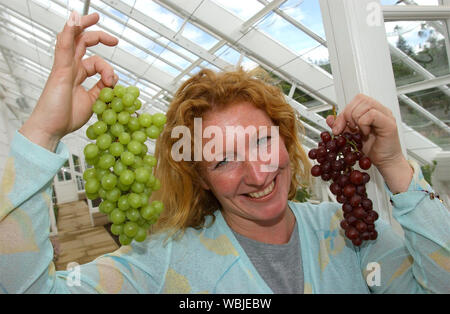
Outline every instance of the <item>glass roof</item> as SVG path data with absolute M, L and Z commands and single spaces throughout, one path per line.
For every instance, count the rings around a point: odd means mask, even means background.
M 106 31 L 119 38 L 119 44 L 107 59 L 113 66 L 120 79 L 120 83 L 137 85 L 141 90 L 145 110 L 166 111 L 168 103 L 177 87 L 185 80 L 204 68 L 219 70 L 238 65 L 250 70 L 260 65 L 278 78 L 283 91 L 307 110 L 326 117 L 331 107 L 320 96 L 320 91 L 331 86 L 324 86 L 314 95 L 307 91 L 315 89 L 298 86 L 298 78 L 282 74 L 264 60 L 260 60 L 257 51 L 250 51 L 240 44 L 250 32 L 258 32 L 266 36 L 280 49 L 286 49 L 296 59 L 302 60 L 308 65 L 331 75 L 331 69 L 320 7 L 318 0 L 205 0 L 199 1 L 195 11 L 213 3 L 225 13 L 232 14 L 244 29 L 238 40 L 231 41 L 219 30 L 217 25 L 207 25 L 192 17 L 194 12 L 176 12 L 163 0 L 158 1 L 142 0 L 90 0 L 89 13 L 98 12 L 101 18 L 99 22 L 93 29 Z M 450 150 L 450 97 L 449 86 L 450 68 L 447 50 L 449 46 L 445 21 L 393 21 L 385 23 L 387 39 L 390 45 L 392 62 L 397 88 L 406 88 L 408 101 L 400 100 L 400 106 L 403 122 L 444 150 Z M 26 47 L 37 54 L 26 54 L 4 45 L 0 46 L 0 82 L 12 93 L 8 97 L 12 108 L 16 108 L 24 119 L 30 114 L 42 85 L 39 81 L 45 79 L 50 72 L 56 35 L 72 10 L 82 12 L 86 2 L 81 0 L 20 0 L 14 1 L 0 0 L 0 35 L 7 39 L 18 39 L 21 44 L 16 47 Z M 382 5 L 439 5 L 439 0 L 385 0 L 381 0 Z M 322 131 L 321 127 L 305 118 L 307 136 L 310 144 L 319 141 L 317 131 Z M 31 105 L 28 111 L 17 107 L 14 100 L 21 96 L 27 97 Z M 39 82 L 29 82 L 23 77 L 24 73 L 35 75 Z M 435 86 L 419 85 L 439 78 Z M 99 79 L 97 74 L 86 86 Z M 304 87 L 308 87 L 308 80 L 303 80 Z M 437 124 L 433 116 L 444 123 Z M 88 49 L 88 55 L 93 55 L 92 51 Z M 130 66 L 138 61 L 138 66 Z M 426 119 L 422 110 L 427 112 Z

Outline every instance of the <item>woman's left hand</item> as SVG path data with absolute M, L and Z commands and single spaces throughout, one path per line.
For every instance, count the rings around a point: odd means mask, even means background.
M 396 120 L 390 110 L 374 99 L 360 93 L 353 99 L 336 118 L 330 116 L 326 119 L 328 125 L 332 128 L 333 134 L 337 135 L 347 131 L 354 132 L 356 128 L 363 134 L 363 153 L 368 156 L 384 178 L 385 182 L 393 193 L 399 193 L 407 190 L 412 179 L 413 171 L 402 152 Z

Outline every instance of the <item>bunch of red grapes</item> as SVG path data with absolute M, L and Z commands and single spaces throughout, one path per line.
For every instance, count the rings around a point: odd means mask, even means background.
M 315 165 L 311 170 L 311 174 L 315 177 L 320 177 L 325 181 L 333 180 L 330 186 L 330 191 L 335 195 L 337 200 L 342 206 L 344 218 L 339 225 L 345 230 L 345 236 L 352 241 L 355 246 L 360 246 L 364 241 L 376 239 L 378 235 L 374 224 L 378 217 L 377 212 L 373 210 L 373 202 L 368 198 L 365 185 L 369 182 L 370 178 L 369 174 L 353 168 L 358 163 L 361 170 L 368 170 L 372 164 L 370 159 L 361 152 L 363 146 L 361 133 L 352 133 L 346 132 L 337 136 L 333 136 L 328 132 L 323 132 L 320 136 L 322 140 L 318 145 L 318 147 L 311 150 L 308 155 L 310 159 L 317 161 L 319 165 Z

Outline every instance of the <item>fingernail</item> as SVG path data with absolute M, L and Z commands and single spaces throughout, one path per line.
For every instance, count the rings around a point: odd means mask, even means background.
M 70 15 L 67 22 L 67 25 L 71 27 L 76 26 L 80 26 L 81 24 L 81 20 L 79 14 L 74 10 L 73 10 Z

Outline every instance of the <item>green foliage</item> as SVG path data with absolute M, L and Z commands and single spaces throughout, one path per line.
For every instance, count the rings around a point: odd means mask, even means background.
M 436 167 L 437 163 L 434 159 L 432 163 L 433 164 L 428 164 L 421 167 L 422 172 L 426 181 L 432 186 L 432 179 L 431 181 L 432 175 Z
M 311 196 L 311 195 L 308 188 L 306 187 L 302 187 L 298 189 L 295 196 L 295 201 L 302 203 L 307 202 L 307 201 Z

